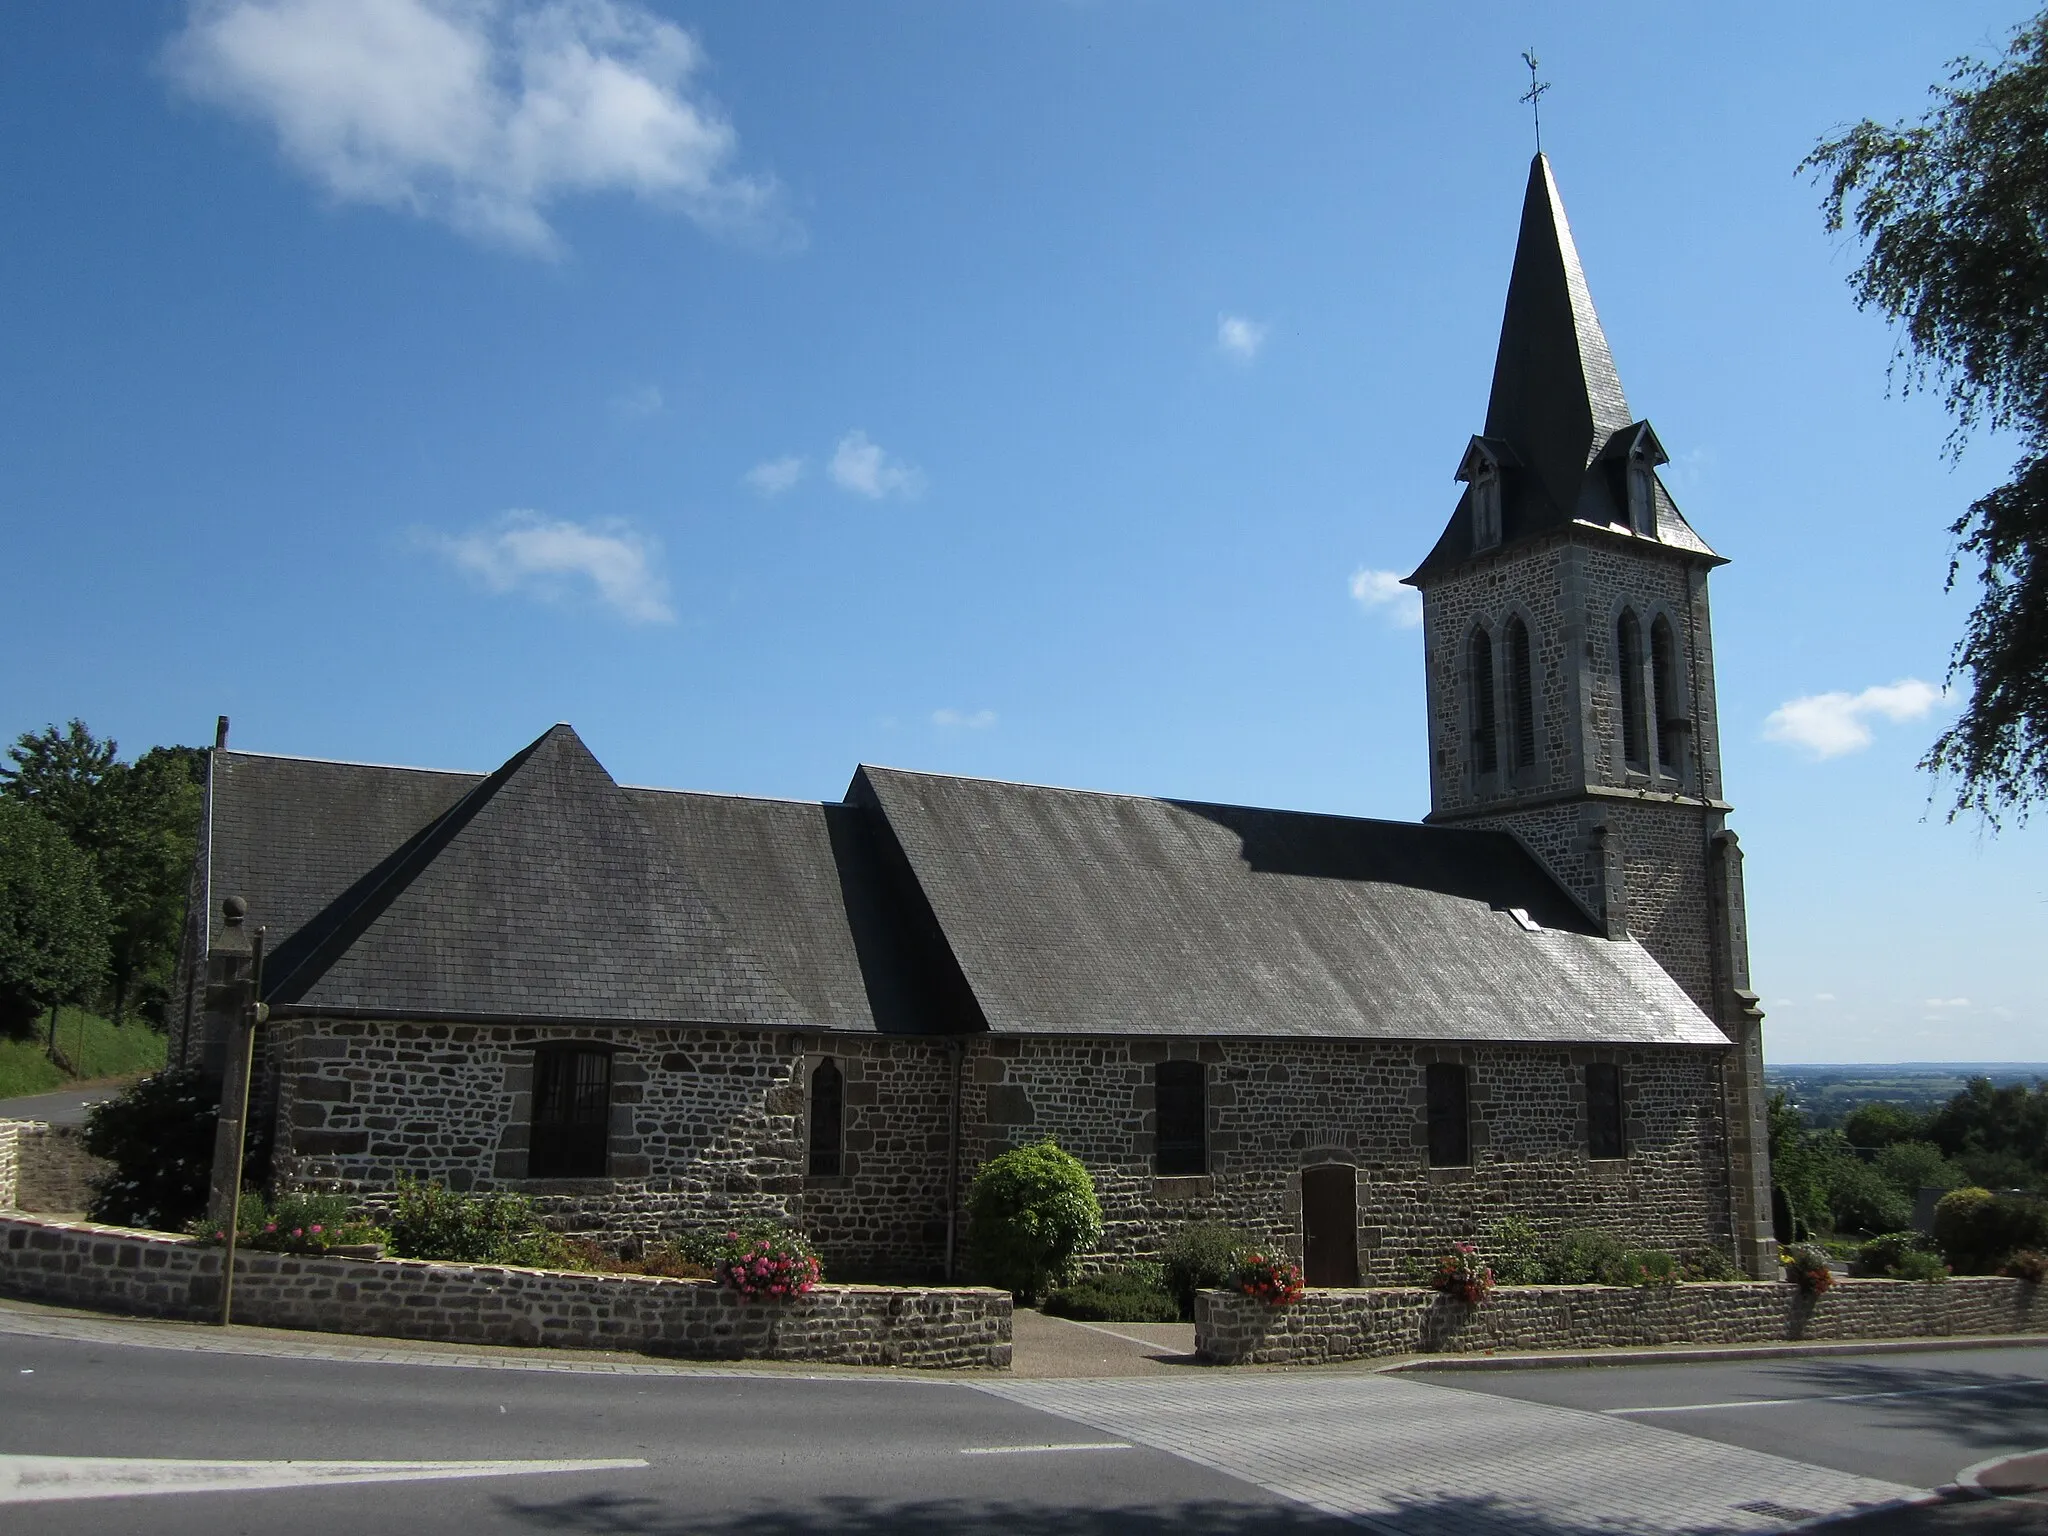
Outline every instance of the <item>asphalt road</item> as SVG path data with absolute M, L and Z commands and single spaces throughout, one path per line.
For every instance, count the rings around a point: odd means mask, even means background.
M 962 1387 L 920 1381 L 551 1374 L 206 1355 L 0 1334 L 0 1454 L 23 1456 L 358 1460 L 645 1459 L 646 1468 L 218 1493 L 199 1492 L 0 1505 L 0 1530 L 56 1535 L 143 1531 L 159 1536 L 260 1532 L 362 1536 L 364 1532 L 552 1532 L 876 1536 L 930 1536 L 967 1530 L 1112 1536 L 1253 1532 L 1324 1536 L 1356 1530 L 1253 1486 L 1152 1449 L 1013 1451 L 1004 1448 L 1104 1442 L 1099 1432 Z

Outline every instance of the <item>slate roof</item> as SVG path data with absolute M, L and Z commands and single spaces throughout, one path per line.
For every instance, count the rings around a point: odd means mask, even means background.
M 1540 152 L 1532 159 L 1483 436 L 1511 445 L 1520 464 L 1503 475 L 1501 547 L 1575 526 L 1660 544 L 1719 563 L 1719 558 L 1686 521 L 1661 481 L 1657 486 L 1656 539 L 1630 532 L 1621 477 L 1602 461 L 1603 449 L 1635 423 L 1593 300 L 1549 162 Z M 1409 581 L 1417 584 L 1473 556 L 1470 491 L 1466 489 L 1439 541 Z
M 1047 788 L 863 766 L 848 799 L 875 806 L 902 851 L 989 1029 L 1003 1032 L 1724 1045 L 1727 1039 L 1636 942 L 1609 940 L 1514 837 L 1501 833 Z M 1528 932 L 1510 909 L 1522 908 L 1541 929 Z
M 849 1030 L 1723 1045 L 1726 1039 L 1635 942 L 1609 940 L 1529 853 L 1508 834 L 1078 791 L 861 767 L 844 803 L 797 802 L 619 787 L 567 726 L 556 726 L 488 777 L 222 752 L 215 757 L 212 862 L 214 899 L 239 894 L 269 933 L 268 1000 L 307 1012 L 411 1018 L 689 1023 Z

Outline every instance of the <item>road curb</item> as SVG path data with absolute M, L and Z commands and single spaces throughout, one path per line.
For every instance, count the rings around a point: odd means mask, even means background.
M 2007 1335 L 1720 1346 L 1689 1346 L 1477 1356 L 1414 1356 L 1377 1366 L 1379 1373 L 1444 1372 L 1577 1368 L 1651 1363 L 1680 1364 L 1836 1355 L 1886 1354 L 2021 1347 L 2048 1347 L 2048 1334 Z

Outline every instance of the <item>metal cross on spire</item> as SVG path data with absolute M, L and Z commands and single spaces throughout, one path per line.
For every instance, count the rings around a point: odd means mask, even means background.
M 1534 124 L 1537 153 L 1542 153 L 1540 122 L 1540 98 L 1550 87 L 1550 83 L 1537 80 L 1538 59 L 1533 47 L 1521 55 L 1531 74 L 1531 88 L 1519 99 L 1531 105 Z

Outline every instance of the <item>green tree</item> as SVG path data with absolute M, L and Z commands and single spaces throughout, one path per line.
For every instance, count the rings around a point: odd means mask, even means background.
M 83 998 L 99 985 L 108 964 L 107 913 L 91 863 L 56 826 L 26 806 L 0 801 L 0 1033 L 24 1034 L 43 1010 L 56 1003 Z
M 74 718 L 62 732 L 54 725 L 20 736 L 8 752 L 12 767 L 0 767 L 0 796 L 30 807 L 59 828 L 91 861 L 107 913 L 109 950 L 106 972 L 109 1010 L 117 1024 L 136 1006 L 160 1025 L 177 952 L 201 808 L 205 753 L 188 747 L 154 747 L 129 764 L 120 760 L 116 741 L 97 738 L 83 722 Z
M 1073 1276 L 1079 1259 L 1102 1235 L 1102 1217 L 1091 1177 L 1082 1163 L 1050 1140 L 1006 1151 L 983 1165 L 968 1194 L 969 1246 L 978 1269 L 989 1282 L 1008 1289 L 1026 1305 Z
M 2008 812 L 2023 822 L 2031 805 L 2048 796 L 2048 11 L 2018 30 L 2004 58 L 1995 64 L 1958 59 L 1923 119 L 1888 126 L 1866 119 L 1818 145 L 1801 167 L 1829 178 L 1823 208 L 1830 231 L 1852 225 L 1867 250 L 1850 281 L 1859 307 L 1875 307 L 1900 324 L 1903 388 L 1938 380 L 1955 423 L 1950 453 L 1978 426 L 2014 432 L 2023 450 L 2009 480 L 1978 499 L 1951 527 L 1958 543 L 1947 578 L 1953 587 L 1966 561 L 1975 561 L 1982 590 L 1951 658 L 1950 678 L 1969 674 L 1969 700 L 1958 721 L 1937 739 L 1921 766 L 1957 782 L 1954 812 L 1974 809 L 1994 825 Z

